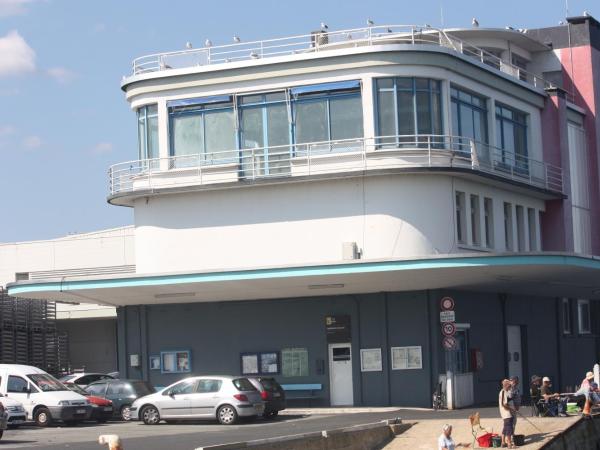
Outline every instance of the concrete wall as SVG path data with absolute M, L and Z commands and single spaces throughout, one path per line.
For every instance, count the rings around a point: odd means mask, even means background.
M 59 320 L 57 323 L 58 331 L 68 333 L 69 339 L 69 358 L 73 369 L 83 369 L 87 372 L 111 372 L 117 370 L 117 356 L 116 352 L 117 346 L 116 319 L 92 319 L 88 320 Z
M 137 273 L 153 273 L 218 269 L 223 270 L 269 266 L 338 262 L 342 260 L 342 242 L 356 242 L 364 259 L 415 257 L 466 251 L 456 246 L 454 224 L 454 188 L 479 194 L 482 203 L 484 196 L 490 196 L 495 201 L 496 246 L 499 251 L 504 251 L 502 201 L 509 201 L 542 210 L 543 202 L 522 194 L 514 193 L 475 182 L 459 181 L 445 175 L 401 175 L 354 178 L 305 183 L 296 183 L 155 197 L 136 201 L 135 208 Z
M 169 350 L 192 350 L 192 374 L 240 374 L 240 353 L 279 350 L 290 347 L 303 347 L 309 350 L 309 376 L 290 378 L 275 377 L 282 383 L 319 383 L 323 385 L 322 399 L 312 404 L 328 405 L 329 393 L 328 360 L 324 321 L 326 315 L 349 314 L 352 319 L 352 342 L 354 401 L 356 405 L 430 406 L 432 389 L 437 382 L 438 374 L 446 371 L 439 321 L 439 302 L 443 296 L 450 295 L 455 299 L 457 322 L 469 326 L 469 346 L 483 351 L 484 368 L 474 374 L 475 403 L 496 402 L 500 380 L 506 377 L 505 325 L 521 325 L 523 332 L 523 374 L 524 392 L 528 391 L 528 378 L 533 374 L 550 376 L 557 387 L 578 383 L 597 357 L 593 336 L 582 337 L 573 335 L 564 343 L 557 327 L 556 299 L 507 296 L 491 293 L 446 290 L 433 292 L 386 293 L 259 301 L 158 305 L 119 308 L 119 369 L 124 376 L 149 379 L 154 385 L 167 386 L 188 374 L 166 374 L 148 370 L 148 356 Z M 398 346 L 422 346 L 423 369 L 390 370 L 390 348 Z M 361 348 L 382 348 L 383 370 L 379 372 L 360 372 L 360 352 Z M 132 353 L 141 355 L 142 368 L 131 368 L 129 358 Z M 319 360 L 324 363 L 325 373 L 318 373 Z

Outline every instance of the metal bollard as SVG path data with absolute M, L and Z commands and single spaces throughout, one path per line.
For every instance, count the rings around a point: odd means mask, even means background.
M 98 440 L 99 444 L 107 444 L 108 446 L 108 450 L 124 450 L 123 445 L 122 447 L 121 441 L 118 435 L 100 435 Z

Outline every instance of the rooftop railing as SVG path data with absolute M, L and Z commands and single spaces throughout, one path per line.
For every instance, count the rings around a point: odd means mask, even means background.
M 429 45 L 448 48 L 520 80 L 540 88 L 552 87 L 551 83 L 546 81 L 538 75 L 529 72 L 487 51 L 462 40 L 440 29 L 428 26 L 404 25 L 386 25 L 336 31 L 318 31 L 310 34 L 248 42 L 240 42 L 231 44 L 147 55 L 137 58 L 133 62 L 133 75 L 198 66 L 209 66 L 218 64 L 293 55 L 309 54 L 348 48 L 386 44 Z
M 563 192 L 563 175 L 562 168 L 467 138 L 444 135 L 401 135 L 327 141 L 223 151 L 126 162 L 113 165 L 109 169 L 109 197 L 130 193 L 154 191 L 169 188 L 207 187 L 215 189 L 219 185 L 231 185 L 270 180 L 278 182 L 292 181 L 294 177 L 316 178 L 345 176 L 377 170 L 430 168 L 449 169 L 459 168 L 468 173 L 491 174 L 500 178 L 558 193 Z

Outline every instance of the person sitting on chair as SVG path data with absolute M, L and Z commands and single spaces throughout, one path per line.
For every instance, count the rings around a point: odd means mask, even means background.
M 540 390 L 541 397 L 547 402 L 548 408 L 549 413 L 553 416 L 567 416 L 565 411 L 566 409 L 566 399 L 561 399 L 560 394 L 558 393 L 554 393 L 551 387 L 551 381 L 549 377 L 544 377 L 542 386 Z

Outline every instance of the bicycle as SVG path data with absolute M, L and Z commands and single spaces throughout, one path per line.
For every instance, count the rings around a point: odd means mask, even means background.
M 442 389 L 442 383 L 439 383 L 436 390 L 434 391 L 433 396 L 433 404 L 432 402 L 433 409 L 437 411 L 437 410 L 446 409 L 446 397 L 445 393 Z

